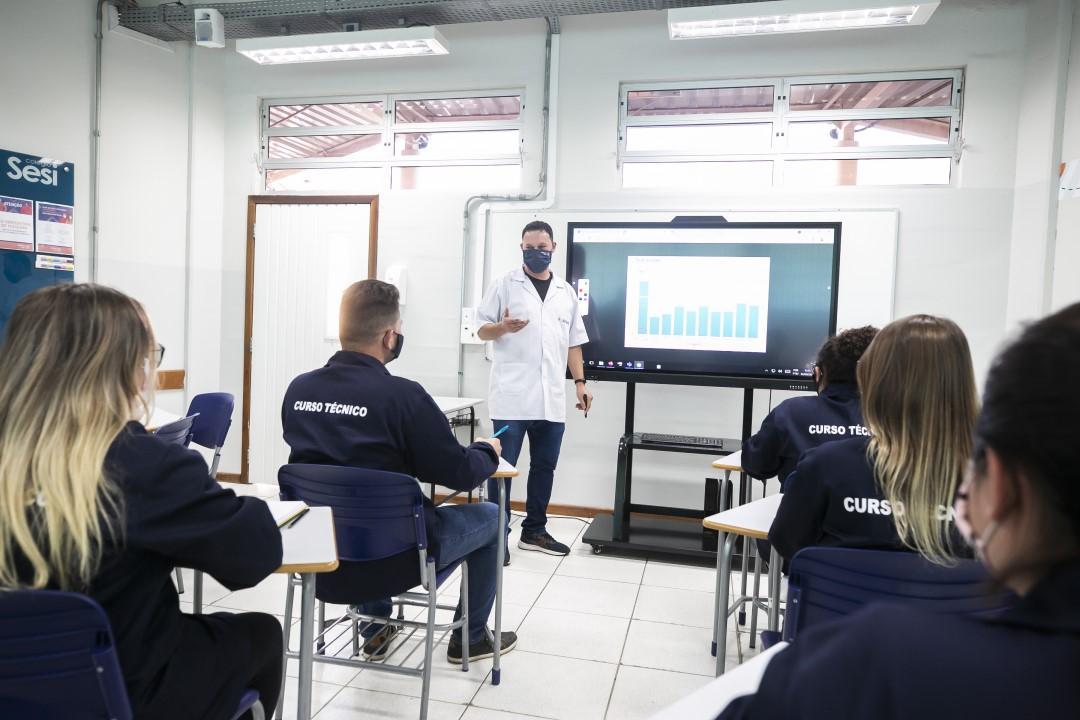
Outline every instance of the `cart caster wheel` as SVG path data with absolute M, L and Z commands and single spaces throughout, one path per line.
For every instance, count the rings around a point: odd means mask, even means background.
M 597 545 L 598 546 L 593 546 L 592 550 L 592 554 L 597 555 L 601 554 L 603 548 L 602 547 Z

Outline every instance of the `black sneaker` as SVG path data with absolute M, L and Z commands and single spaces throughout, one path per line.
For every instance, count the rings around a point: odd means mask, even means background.
M 493 635 L 489 631 L 483 640 L 470 644 L 468 661 L 472 662 L 492 657 L 494 653 Z M 449 663 L 457 665 L 462 663 L 462 646 L 460 638 L 460 631 L 454 631 L 448 644 L 447 656 Z M 513 632 L 507 631 L 502 633 L 502 641 L 501 654 L 505 654 L 513 650 L 517 642 L 517 635 Z
M 363 655 L 367 660 L 378 661 L 384 659 L 388 653 L 391 647 L 393 639 L 401 629 L 394 625 L 384 625 L 376 634 L 371 637 L 366 639 L 362 648 Z
M 503 567 L 508 567 L 511 563 L 511 558 L 509 548 L 508 546 L 504 548 L 504 558 Z
M 518 543 L 517 547 L 523 550 L 536 551 L 552 555 L 561 556 L 565 556 L 570 553 L 570 549 L 567 545 L 557 542 L 547 531 L 536 535 L 526 535 L 523 533 Z

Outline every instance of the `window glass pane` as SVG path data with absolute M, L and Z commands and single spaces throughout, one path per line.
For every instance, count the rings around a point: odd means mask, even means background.
M 687 125 L 677 126 L 631 126 L 626 128 L 626 151 L 631 152 L 668 152 L 676 154 L 722 154 L 740 152 L 767 152 L 771 149 L 772 125 L 768 123 L 758 124 Z
M 901 80 L 864 82 L 844 82 L 795 85 L 790 88 L 789 107 L 795 111 L 818 110 L 839 110 L 952 106 L 953 82 L 951 78 L 937 79 Z
M 393 168 L 392 188 L 407 190 L 411 189 L 445 191 L 516 191 L 520 189 L 521 179 L 521 166 L 517 164 L 509 165 L 471 166 L 406 166 Z
M 951 137 L 951 119 L 947 117 L 937 118 L 923 118 L 864 120 L 845 120 L 814 122 L 793 122 L 788 125 L 787 136 L 788 148 L 792 150 L 823 150 L 835 148 L 854 148 L 900 146 L 937 146 L 949 144 Z
M 401 133 L 395 135 L 395 155 L 400 156 L 431 158 L 479 158 L 519 154 L 520 130 L 499 130 L 491 131 Z
M 381 134 L 358 135 L 273 136 L 268 138 L 269 159 L 274 160 L 284 160 L 318 158 L 333 158 L 344 159 L 374 157 L 384 154 Z
M 504 96 L 502 97 L 473 97 L 434 99 L 402 100 L 395 102 L 395 117 L 397 123 L 429 123 L 483 121 L 515 121 L 521 116 L 521 96 Z
M 623 164 L 623 188 L 687 188 L 705 192 L 716 190 L 731 190 L 772 186 L 773 163 L 768 161 L 750 161 L 744 162 L 635 163 L 629 162 Z
M 294 127 L 333 127 L 337 126 L 376 125 L 382 124 L 384 120 L 384 104 L 380 101 L 374 102 L 310 104 L 294 105 L 274 105 L 269 108 L 269 128 Z
M 802 187 L 908 185 L 948 185 L 951 179 L 952 158 L 901 158 L 897 159 L 854 159 L 786 161 L 783 168 L 784 185 Z
M 384 189 L 384 170 L 380 168 L 321 168 L 317 169 L 282 169 L 266 170 L 266 190 L 271 191 L 288 191 L 292 192 L 313 191 L 358 194 L 375 194 Z
M 627 115 L 631 117 L 715 114 L 757 112 L 771 112 L 773 108 L 774 86 L 758 86 L 760 87 L 705 88 L 631 91 L 627 93 Z

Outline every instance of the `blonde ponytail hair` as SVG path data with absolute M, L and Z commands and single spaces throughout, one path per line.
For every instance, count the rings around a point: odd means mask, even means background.
M 0 588 L 37 588 L 84 589 L 97 570 L 104 544 L 115 538 L 122 506 L 105 469 L 106 452 L 129 420 L 148 411 L 141 394 L 142 386 L 154 387 L 153 336 L 144 311 L 138 302 L 115 290 L 92 284 L 64 284 L 37 290 L 21 300 L 10 317 L 0 357 Z
M 954 556 L 948 524 L 954 497 L 972 448 L 974 427 L 978 411 L 978 399 L 969 347 L 963 332 L 952 320 L 926 315 L 915 315 L 895 321 L 880 331 L 858 364 L 857 374 L 864 421 L 872 434 L 867 451 L 881 489 L 895 510 L 893 516 L 901 540 L 933 562 L 948 563 Z

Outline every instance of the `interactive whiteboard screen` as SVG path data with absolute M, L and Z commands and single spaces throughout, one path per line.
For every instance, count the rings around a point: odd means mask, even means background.
M 587 374 L 598 379 L 765 387 L 804 388 L 812 385 L 813 365 L 819 345 L 835 331 L 840 234 L 839 223 L 704 223 L 699 220 L 692 223 L 570 223 L 568 276 L 577 292 L 590 342 L 583 347 Z

